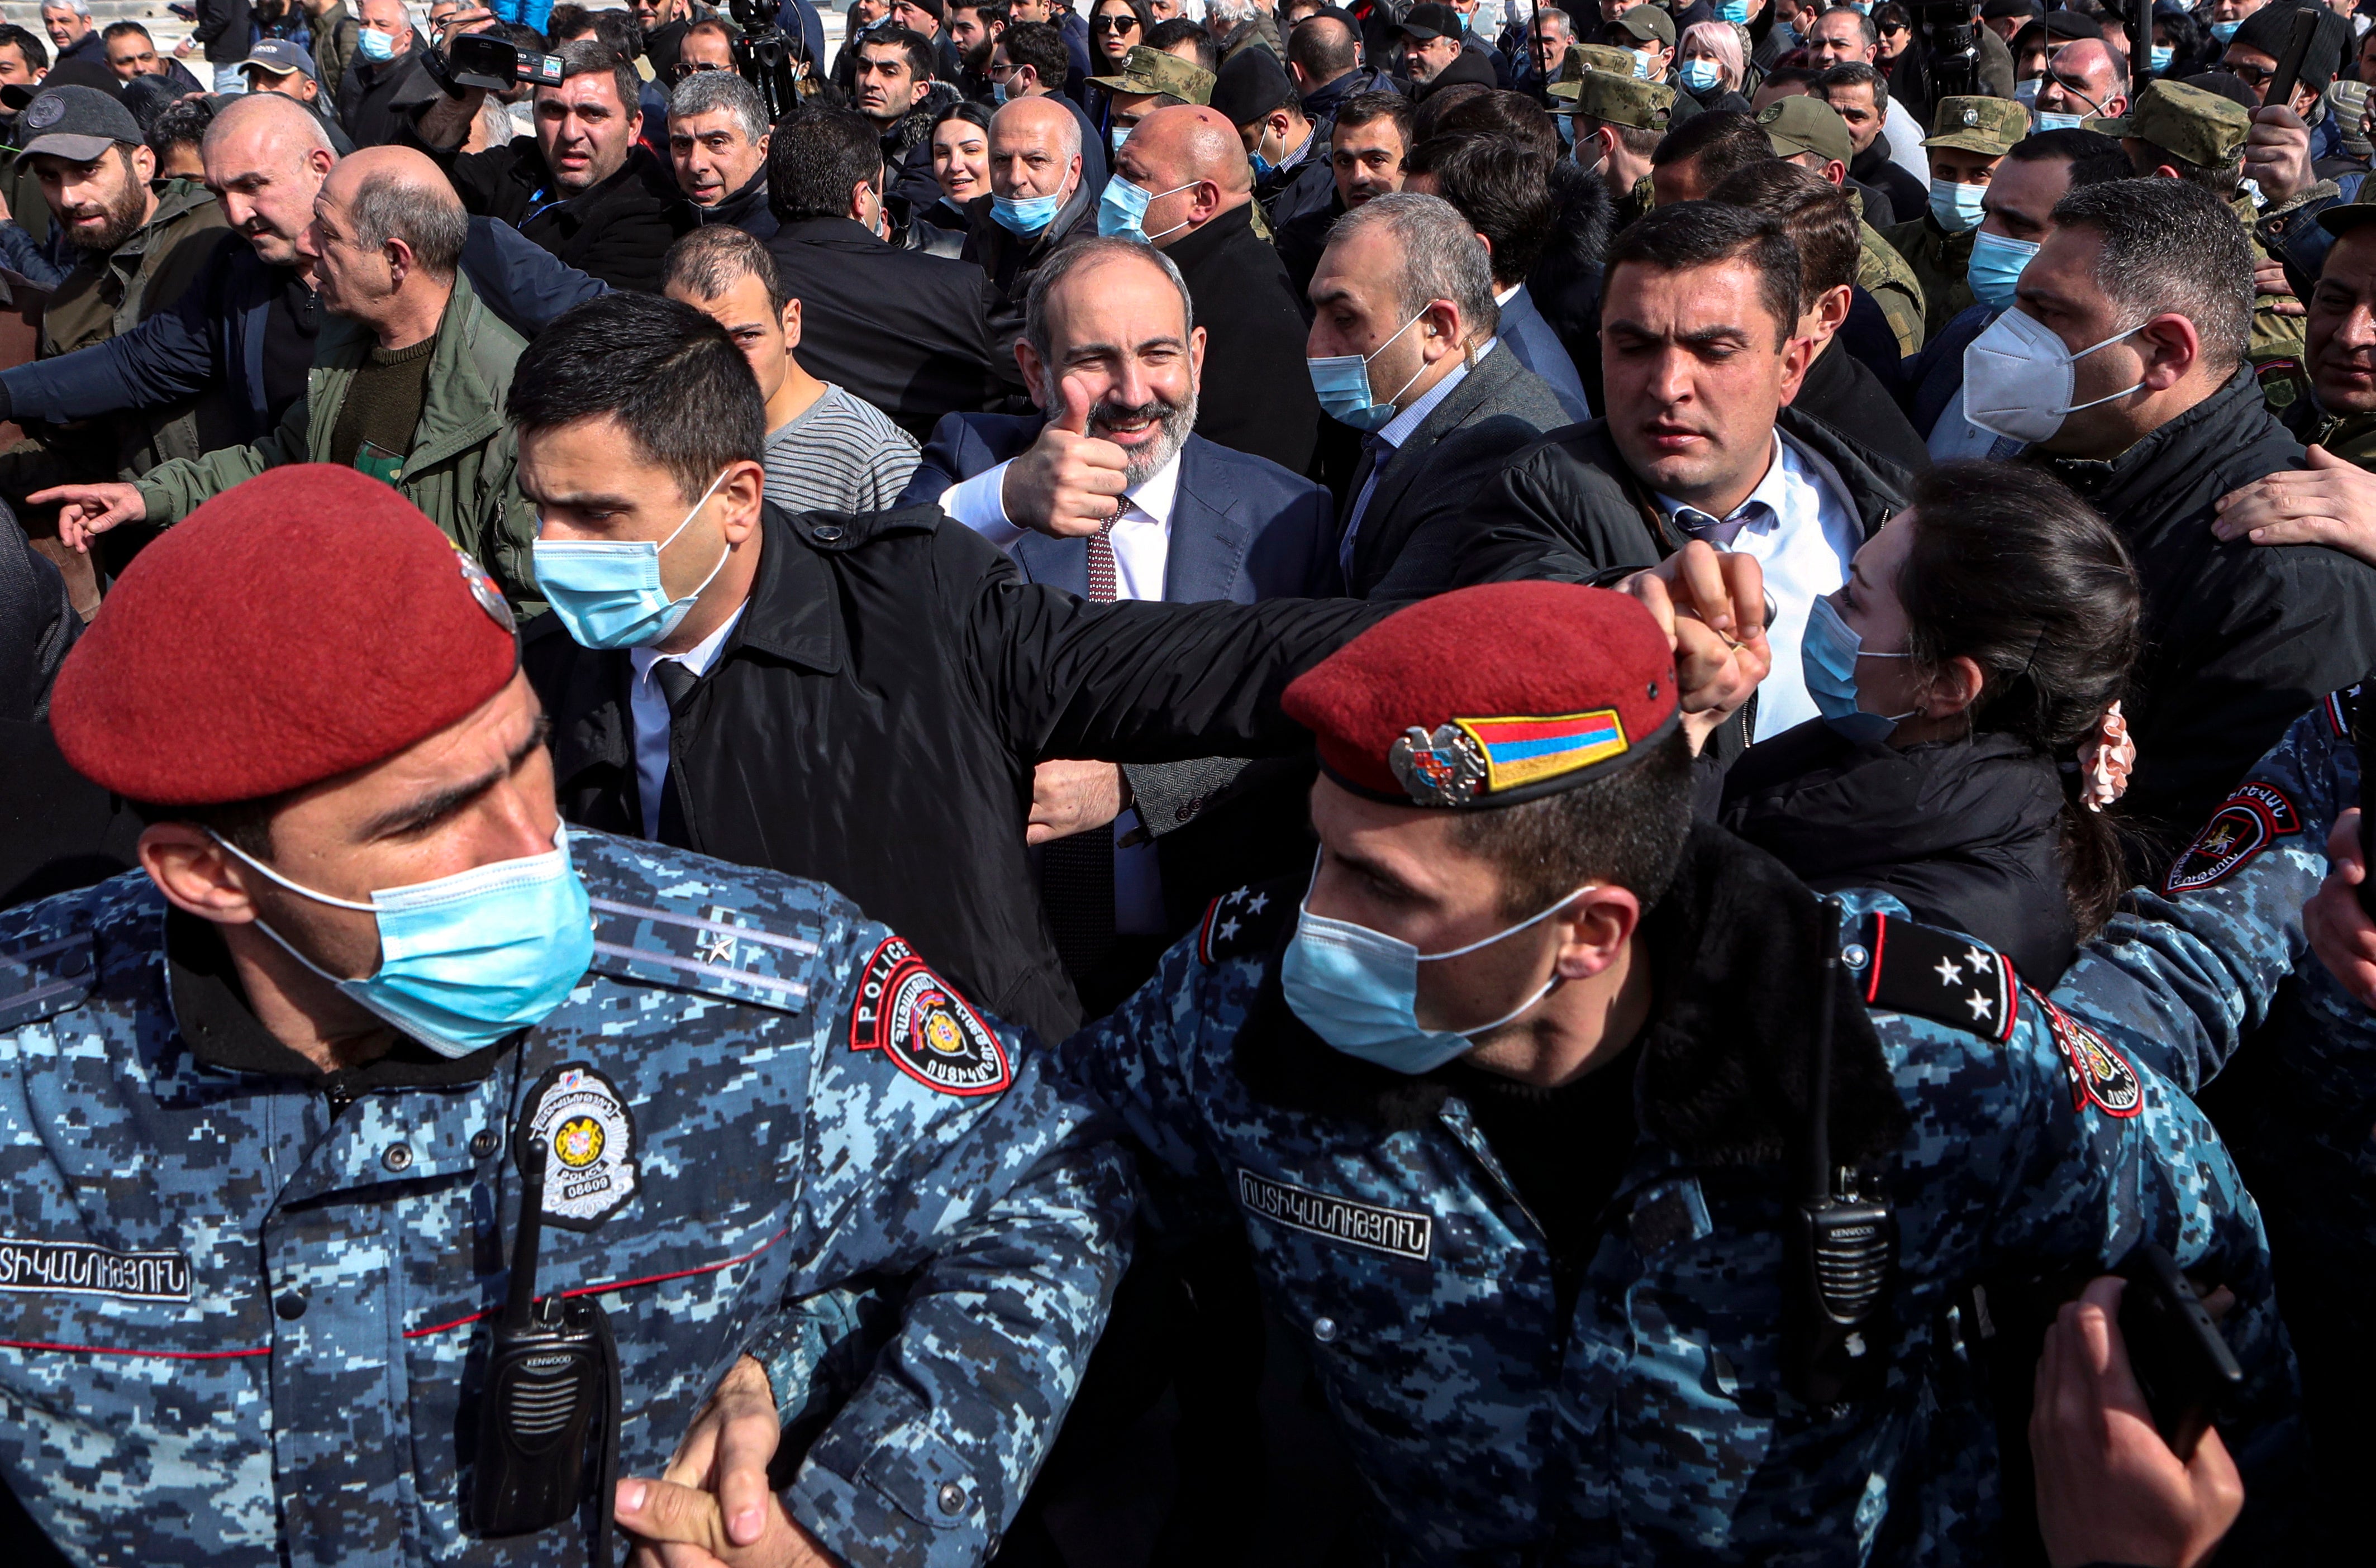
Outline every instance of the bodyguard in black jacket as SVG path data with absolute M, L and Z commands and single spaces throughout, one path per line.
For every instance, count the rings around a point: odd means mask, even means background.
M 1037 763 L 1054 757 L 1146 763 L 1289 753 L 1307 739 L 1276 707 L 1286 683 L 1375 617 L 1367 606 L 1343 601 L 1092 603 L 1057 588 L 1026 583 L 1005 553 L 930 505 L 869 515 L 788 514 L 759 500 L 765 414 L 739 351 L 717 325 L 675 301 L 612 293 L 565 315 L 522 354 L 507 408 L 520 433 L 522 486 L 544 508 L 544 540 L 610 542 L 607 517 L 648 521 L 640 537 L 675 539 L 661 559 L 670 594 L 689 595 L 696 607 L 666 624 L 715 629 L 658 666 L 645 648 L 580 647 L 566 584 L 548 580 L 555 609 L 527 632 L 522 662 L 551 719 L 556 795 L 570 822 L 667 842 L 830 883 L 896 929 L 995 1013 L 1057 1039 L 1080 1020 L 1042 913 L 1026 840 Z M 657 687 L 667 695 L 663 799 L 645 802 L 637 746 Z M 681 445 L 673 466 L 648 455 L 662 441 Z M 707 493 L 676 468 L 718 475 Z

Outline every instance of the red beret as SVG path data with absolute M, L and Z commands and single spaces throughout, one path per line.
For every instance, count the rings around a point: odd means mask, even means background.
M 118 580 L 59 672 L 50 716 L 59 748 L 77 769 L 112 792 L 162 805 L 212 804 L 278 795 L 385 759 L 469 714 L 510 682 L 518 659 L 512 615 L 488 576 L 391 486 L 334 464 L 277 467 L 207 502 L 146 548 Z
M 1517 581 L 1456 590 L 1410 606 L 1363 633 L 1288 685 L 1282 702 L 1287 714 L 1314 731 L 1321 766 L 1338 784 L 1371 799 L 1432 807 L 1482 807 L 1519 803 L 1562 790 L 1625 766 L 1677 721 L 1677 685 L 1668 640 L 1646 608 L 1618 592 L 1567 584 Z

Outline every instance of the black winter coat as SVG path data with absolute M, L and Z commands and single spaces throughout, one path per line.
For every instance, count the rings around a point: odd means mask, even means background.
M 693 686 L 672 721 L 671 781 L 691 849 L 826 882 L 894 927 L 985 1007 L 1056 1039 L 1078 1023 L 1078 1007 L 1040 910 L 1025 836 L 1035 763 L 1051 756 L 1152 762 L 1293 753 L 1310 738 L 1277 708 L 1284 684 L 1376 617 L 1366 605 L 1336 601 L 1092 604 L 1054 588 L 1027 584 L 1005 554 L 930 506 L 867 515 L 791 514 L 766 507 L 761 556 L 745 612 L 709 672 Z M 550 615 L 526 631 L 522 661 L 553 724 L 552 745 L 560 810 L 572 824 L 641 836 L 627 652 L 586 650 Z
M 1022 392 L 1020 374 L 1011 354 L 999 353 L 992 321 L 996 301 L 986 275 L 974 265 L 891 245 L 854 220 L 838 217 L 787 220 L 768 244 L 787 293 L 802 301 L 802 338 L 796 352 L 804 368 L 880 409 L 921 443 L 949 412 L 982 412 Z
M 1856 357 L 1845 340 L 1835 335 L 1810 366 L 1790 406 L 1801 415 L 1818 419 L 1844 436 L 1850 434 L 1864 446 L 1914 473 L 1930 467 L 1930 452 L 1904 412 L 1871 369 Z
M 1895 750 L 1883 743 L 1860 747 L 1816 719 L 1751 746 L 1726 776 L 1718 820 L 1724 827 L 1773 854 L 1818 893 L 1867 887 L 1894 894 L 1922 921 L 1966 933 L 2012 956 L 2022 977 L 2042 990 L 2050 988 L 2071 959 L 2076 928 L 2065 889 L 2060 819 L 2066 801 L 2055 763 L 2007 736 L 1990 733 Z
M 2305 467 L 2305 452 L 2268 413 L 2249 364 L 2220 390 L 2109 462 L 2049 457 L 2046 464 L 2104 514 L 2125 540 L 2143 579 L 2144 649 L 2123 709 L 2138 754 L 2120 814 L 2156 841 L 2132 862 L 2138 879 L 2158 882 L 2174 844 L 2206 822 L 2249 767 L 2325 693 L 2359 682 L 2376 663 L 2376 569 L 2325 547 L 2220 542 L 2210 529 L 2217 498 L 2269 473 Z
M 451 178 L 468 210 L 508 222 L 564 262 L 616 288 L 656 292 L 660 289 L 663 256 L 674 239 L 697 224 L 691 203 L 683 196 L 671 173 L 642 146 L 634 147 L 619 171 L 573 197 L 547 205 L 528 216 L 537 194 L 552 189 L 552 177 L 534 137 L 517 137 L 504 147 L 474 154 L 446 154 Z
M 1294 291 L 1277 251 L 1253 231 L 1251 201 L 1170 241 L 1165 251 L 1188 285 L 1196 321 L 1207 333 L 1203 385 L 1214 391 L 1201 400 L 1195 433 L 1221 445 L 1265 457 L 1298 474 L 1310 473 L 1322 415 L 1304 357 L 1309 317 L 1303 299 Z

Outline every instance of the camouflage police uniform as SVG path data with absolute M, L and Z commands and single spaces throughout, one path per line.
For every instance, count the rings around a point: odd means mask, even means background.
M 1896 339 L 1901 357 L 1919 353 L 1926 336 L 1923 284 L 1887 238 L 1863 220 L 1862 199 L 1855 190 L 1846 193 L 1859 221 L 1860 249 L 1856 283 L 1879 304 Z M 1845 166 L 1855 155 L 1845 123 L 1825 101 L 1801 94 L 1779 99 L 1756 113 L 1776 157 L 1786 160 L 1808 153 Z
M 2351 738 L 2362 687 L 2329 695 L 2255 765 L 2155 887 L 2132 890 L 2125 909 L 2063 977 L 2054 999 L 2121 1048 L 2141 1055 L 2210 1106 L 2268 1218 L 2284 1316 L 2302 1365 L 2305 1411 L 2328 1483 L 2319 1500 L 2332 1508 L 2361 1481 L 2376 1450 L 2366 1432 L 2376 1388 L 2367 1349 L 2368 1303 L 2376 1298 L 2376 1014 L 2353 998 L 2309 948 L 2301 909 L 2328 874 L 2327 837 L 2336 818 L 2360 799 L 2359 760 Z
M 2251 126 L 2249 111 L 2225 97 L 2182 82 L 2158 78 L 2143 88 L 2124 117 L 2088 119 L 2085 127 L 2116 137 L 2137 138 L 2203 169 L 2239 169 Z M 2307 332 L 2303 316 L 2281 314 L 2280 305 L 2299 301 L 2255 292 L 2248 354 L 2270 410 L 2280 416 L 2309 394 L 2309 383 L 2303 368 Z M 2251 242 L 2256 264 L 2283 258 L 2275 236 L 2284 229 L 2287 217 L 2310 201 L 2330 202 L 2340 194 L 2332 181 L 2321 180 L 2282 205 L 2263 207 L 2249 190 L 2239 192 L 2229 204 Z
M 1954 316 L 1977 302 L 1966 278 L 1978 226 L 1950 234 L 1928 210 L 1917 220 L 1896 223 L 1882 232 L 1912 270 L 1925 303 L 1925 338 L 1938 334 Z M 2028 113 L 2018 102 L 2004 99 L 1957 97 L 1942 101 L 1934 117 L 1934 133 L 1922 144 L 1927 148 L 1945 147 L 2001 159 L 2029 132 Z
M 2203 1114 L 2161 1075 L 2087 1039 L 1984 946 L 1912 923 L 1894 898 L 1849 894 L 1838 929 L 1847 972 L 1869 1012 L 1842 996 L 1833 1148 L 1895 1195 L 1899 1233 L 1883 1389 L 1858 1403 L 1811 1408 L 1785 1386 L 1784 1228 L 1797 1181 L 1783 1158 L 1795 1134 L 1821 916 L 1813 897 L 1762 852 L 1707 826 L 1696 830 L 1674 887 L 1643 921 L 1655 997 L 1633 1077 L 1640 1130 L 1591 1247 L 1563 1265 L 1484 1135 L 1457 1079 L 1401 1076 L 1331 1051 L 1285 1005 L 1277 968 L 1304 885 L 1294 880 L 1225 897 L 1124 1008 L 1061 1048 L 1062 1065 L 1121 1117 L 1135 1147 L 1149 1215 L 1170 1231 L 1241 1230 L 1271 1306 L 1306 1339 L 1329 1407 L 1384 1519 L 1377 1561 L 1413 1563 L 1999 1562 L 1996 1433 L 1961 1287 L 1991 1270 L 2027 1265 L 2098 1272 L 2149 1237 L 2234 1286 L 2242 1303 L 2226 1327 L 2253 1382 L 2246 1406 L 2260 1420 L 2292 1396 L 2253 1206 Z
M 83 1563 L 584 1562 L 587 1533 L 572 1526 L 498 1541 L 474 1538 L 466 1524 L 480 1377 L 521 1197 L 516 1152 L 530 1130 L 552 1142 L 539 1290 L 596 1295 L 615 1330 L 624 1389 L 622 1473 L 658 1474 L 709 1388 L 747 1346 L 766 1350 L 782 1317 L 854 1277 L 904 1282 L 903 1321 L 877 1369 L 814 1439 L 783 1499 L 844 1563 L 958 1568 L 994 1550 L 1069 1401 L 1120 1271 L 1131 1200 L 1124 1169 L 1077 1098 L 1053 1085 L 1016 1032 L 983 1017 L 894 936 L 826 886 L 649 844 L 573 832 L 569 846 L 592 897 L 595 958 L 560 1007 L 526 1033 L 451 1063 L 415 1046 L 325 1081 L 266 1033 L 242 1001 L 213 929 L 175 914 L 139 873 L 0 916 L 0 1469 L 42 1529 Z
M 1664 84 L 1639 79 L 1624 73 L 1631 65 L 1613 70 L 1586 64 L 1572 79 L 1555 83 L 1549 89 L 1551 113 L 1580 116 L 1622 128 L 1665 132 L 1677 89 Z M 1639 219 L 1656 204 L 1651 176 L 1645 174 L 1626 193 L 1610 193 L 1615 201 L 1612 232 Z M 1616 55 L 1630 63 L 1631 52 L 1602 47 L 1571 46 L 1570 61 L 1584 55 Z

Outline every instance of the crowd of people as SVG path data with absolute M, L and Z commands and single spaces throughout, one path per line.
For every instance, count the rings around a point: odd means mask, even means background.
M 2376 927 L 2359 809 L 2361 683 L 2376 671 L 2376 2 L 1602 0 L 1591 11 L 1507 0 L 851 0 L 838 40 L 812 2 L 196 0 L 179 46 L 65 0 L 0 31 L 0 1540 L 23 1562 L 537 1562 L 1121 1568 L 1162 1563 L 2245 1563 L 2357 1560 L 2376 1277 Z

